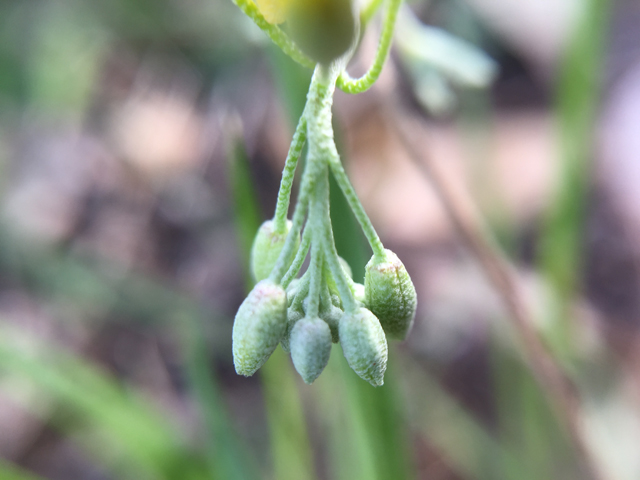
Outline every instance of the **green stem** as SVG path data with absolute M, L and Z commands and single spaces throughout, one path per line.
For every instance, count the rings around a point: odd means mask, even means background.
M 295 257 L 291 265 L 282 280 L 281 285 L 286 289 L 299 272 L 306 257 L 311 243 L 312 231 L 311 227 L 305 227 L 301 242 Z
M 296 239 L 300 233 L 308 208 L 308 192 L 304 195 L 305 192 L 301 191 L 294 213 L 292 221 L 292 227 L 288 235 L 283 248 L 279 256 L 275 266 L 268 278 L 275 283 L 280 283 L 292 260 L 292 256 L 296 245 Z
M 335 73 L 319 65 L 315 71 L 309 89 L 307 101 L 303 114 L 307 121 L 307 134 L 309 145 L 307 160 L 302 177 L 302 183 L 292 221 L 292 227 L 274 268 L 269 278 L 275 282 L 280 282 L 288 268 L 294 253 L 296 236 L 300 233 L 308 207 L 309 198 L 315 188 L 317 180 L 325 167 L 328 149 L 333 143 L 331 123 L 331 107 L 335 81 Z
M 374 61 L 368 71 L 361 77 L 357 79 L 352 79 L 345 69 L 337 79 L 337 86 L 346 93 L 355 94 L 363 92 L 369 89 L 379 77 L 389 52 L 393 36 L 397 15 L 403 0 L 388 0 L 389 2 L 386 12 L 382 31 Z
M 382 4 L 384 0 L 371 0 L 362 10 L 360 14 L 360 26 L 363 31 L 370 20 L 371 20 Z
M 291 143 L 283 171 L 274 217 L 274 224 L 275 232 L 282 234 L 286 231 L 286 222 L 290 201 L 291 191 L 295 175 L 296 167 L 307 137 L 307 122 L 304 112 L 299 121 Z
M 316 241 L 320 241 L 323 250 L 325 261 L 335 281 L 340 296 L 346 311 L 354 312 L 358 306 L 352 293 L 346 276 L 341 266 L 335 246 L 329 211 L 329 198 L 328 179 L 325 175 L 318 187 L 322 190 L 319 195 L 322 197 L 322 202 L 317 203 L 323 207 L 322 216 L 322 229 L 313 234 L 318 237 Z
M 304 54 L 287 35 L 279 27 L 268 22 L 264 17 L 252 0 L 232 0 L 236 6 L 238 6 L 243 13 L 253 20 L 256 25 L 267 34 L 274 43 L 286 54 L 295 61 L 301 65 L 308 68 L 313 68 L 317 64 Z
M 309 302 L 306 309 L 306 315 L 311 318 L 317 317 L 319 312 L 320 298 L 320 294 L 322 285 L 323 253 L 322 246 L 316 242 L 312 247 L 312 259 L 309 269 L 310 269 Z
M 307 296 L 309 291 L 310 274 L 307 270 L 300 280 L 300 283 L 294 299 L 292 302 L 291 307 L 294 310 L 298 311 L 303 309 L 304 300 Z
M 369 243 L 376 258 L 380 260 L 384 259 L 386 255 L 384 247 L 380 239 L 362 205 L 352 185 L 347 176 L 336 152 L 329 162 L 333 175 L 344 194 Z

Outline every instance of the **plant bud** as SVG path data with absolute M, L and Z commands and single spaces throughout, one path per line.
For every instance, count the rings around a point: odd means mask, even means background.
M 342 301 L 339 295 L 337 294 L 331 294 L 331 303 L 332 305 L 341 309 L 343 308 Z
M 341 267 L 347 277 L 352 279 L 353 275 L 352 270 L 348 262 L 343 258 L 339 256 L 338 258 Z
M 325 308 L 320 310 L 319 317 L 325 322 L 326 322 L 330 329 L 332 342 L 337 344 L 339 340 L 339 321 L 343 314 L 343 310 L 333 304 L 329 304 Z
M 253 276 L 256 281 L 260 281 L 266 279 L 270 274 L 275 265 L 282 250 L 292 225 L 291 221 L 286 221 L 286 228 L 284 233 L 277 233 L 274 229 L 275 225 L 271 219 L 263 223 L 259 229 L 254 240 L 251 252 L 251 271 Z M 300 241 L 298 237 L 297 245 Z
M 292 330 L 290 339 L 291 355 L 294 365 L 296 369 L 303 379 L 305 383 L 310 384 L 320 375 L 328 363 L 331 351 L 331 334 L 328 325 L 322 320 L 318 318 L 312 318 L 306 317 L 296 323 Z
M 287 321 L 286 326 L 285 333 L 281 341 L 281 346 L 285 352 L 290 353 L 290 336 L 294 325 L 305 316 L 304 312 L 290 307 L 287 311 Z
M 355 39 L 356 31 L 356 23 L 351 0 L 297 0 L 291 4 L 287 18 L 290 34 L 296 43 L 304 53 L 317 62 L 327 64 L 344 54 L 350 47 Z
M 352 294 L 353 294 L 356 301 L 363 305 L 365 304 L 365 298 L 366 300 L 365 291 L 365 286 L 359 283 L 353 283 L 352 286 Z
M 362 378 L 374 386 L 379 386 L 383 385 L 383 379 L 387 364 L 388 348 L 384 332 L 377 318 L 367 308 L 360 308 L 354 312 L 345 312 L 339 323 L 339 335 L 344 355 L 350 367 Z
M 246 376 L 251 376 L 266 362 L 284 336 L 287 324 L 286 293 L 282 287 L 268 280 L 263 280 L 256 285 L 241 305 L 236 315 L 233 328 L 233 353 L 235 369 L 238 374 Z
M 267 21 L 272 24 L 279 24 L 285 21 L 291 1 L 289 0 L 254 0 L 258 8 Z
M 384 261 L 378 262 L 375 256 L 367 263 L 365 277 L 365 305 L 378 318 L 383 329 L 390 338 L 404 339 L 410 329 L 414 319 L 417 305 L 417 297 L 415 288 L 405 267 L 395 254 L 389 250 L 385 250 L 386 255 Z

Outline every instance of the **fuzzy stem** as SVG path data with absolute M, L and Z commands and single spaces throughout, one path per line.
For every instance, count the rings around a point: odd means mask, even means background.
M 309 291 L 310 275 L 308 270 L 302 277 L 300 281 L 299 287 L 293 300 L 290 308 L 297 311 L 302 310 L 303 308 L 304 299 L 307 297 Z
M 286 231 L 286 222 L 290 201 L 291 191 L 295 175 L 296 167 L 307 137 L 307 122 L 304 112 L 299 121 L 291 143 L 283 171 L 274 217 L 274 226 L 275 232 L 281 234 Z
M 341 266 L 335 246 L 329 210 L 329 198 L 328 177 L 324 176 L 318 186 L 323 200 L 316 205 L 322 205 L 322 229 L 317 233 L 318 239 L 321 243 L 325 258 L 325 262 L 334 278 L 338 291 L 346 311 L 355 311 L 358 307 L 350 288 L 349 283 Z
M 306 316 L 313 318 L 317 317 L 319 312 L 320 298 L 320 294 L 322 285 L 323 253 L 322 246 L 315 242 L 312 247 L 312 256 L 311 263 L 309 268 L 310 272 L 310 280 L 308 300 L 308 304 L 306 310 Z
M 388 6 L 386 10 L 383 27 L 374 61 L 368 71 L 361 77 L 357 79 L 353 79 L 345 69 L 338 78 L 337 83 L 338 87 L 345 92 L 351 94 L 355 94 L 363 92 L 369 89 L 379 77 L 389 52 L 393 36 L 397 15 L 403 0 L 388 0 Z
M 292 227 L 286 239 L 285 244 L 271 273 L 269 279 L 275 283 L 280 283 L 284 275 L 290 264 L 296 242 L 296 238 L 300 233 L 308 207 L 307 195 L 303 196 L 304 191 L 300 193 L 294 213 L 292 221 Z
M 352 185 L 347 176 L 336 152 L 329 162 L 333 175 L 344 194 L 369 243 L 376 258 L 380 260 L 384 259 L 386 255 L 384 247 L 380 239 L 362 205 Z
M 302 182 L 292 220 L 292 226 L 275 266 L 268 278 L 279 284 L 288 268 L 294 254 L 296 236 L 300 233 L 309 205 L 309 199 L 316 186 L 316 183 L 326 164 L 327 153 L 327 146 L 333 145 L 333 140 L 331 126 L 331 107 L 336 74 L 319 65 L 315 70 L 310 86 L 306 105 L 303 113 L 307 121 L 307 135 L 309 142 L 309 146 L 306 165 L 302 175 Z
M 243 13 L 253 20 L 256 25 L 267 34 L 274 43 L 286 54 L 295 61 L 301 65 L 308 68 L 312 68 L 317 64 L 304 54 L 287 35 L 279 27 L 268 22 L 264 17 L 252 0 L 232 0 L 236 6 L 238 6 Z
M 311 243 L 312 231 L 311 227 L 305 227 L 301 242 L 295 257 L 291 265 L 282 280 L 281 285 L 286 289 L 299 272 L 306 257 Z

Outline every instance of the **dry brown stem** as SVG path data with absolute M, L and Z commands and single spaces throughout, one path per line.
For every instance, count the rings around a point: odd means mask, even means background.
M 525 359 L 535 378 L 552 403 L 591 478 L 595 480 L 607 480 L 608 476 L 604 474 L 591 453 L 586 438 L 586 433 L 583 422 L 582 407 L 577 391 L 571 381 L 565 374 L 534 328 L 533 320 L 521 294 L 513 268 L 495 245 L 477 212 L 470 212 L 466 206 L 462 205 L 439 170 L 424 152 L 420 150 L 412 139 L 426 134 L 423 120 L 401 109 L 397 100 L 384 103 L 389 126 L 399 139 L 416 166 L 438 195 L 447 214 L 455 229 L 467 248 L 473 255 L 505 304 L 522 347 Z

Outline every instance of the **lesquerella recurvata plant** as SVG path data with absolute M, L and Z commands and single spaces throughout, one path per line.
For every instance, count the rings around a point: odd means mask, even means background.
M 257 283 L 238 310 L 233 327 L 233 354 L 237 374 L 251 376 L 264 364 L 280 343 L 290 354 L 295 367 L 306 383 L 312 383 L 328 364 L 332 343 L 339 342 L 349 366 L 362 378 L 375 386 L 382 385 L 387 363 L 387 338 L 404 339 L 409 331 L 415 316 L 417 301 L 416 291 L 404 265 L 394 253 L 385 249 L 344 170 L 335 145 L 332 127 L 332 101 L 336 86 L 349 93 L 360 93 L 370 88 L 377 79 L 388 54 L 401 0 L 387 0 L 379 44 L 373 65 L 363 77 L 353 80 L 345 69 L 357 45 L 359 33 L 380 6 L 382 0 L 374 0 L 359 11 L 350 0 L 255 0 L 234 0 L 237 6 L 259 26 L 281 49 L 298 63 L 315 69 L 310 86 L 305 108 L 297 126 L 285 164 L 274 217 L 263 224 L 256 235 L 251 254 L 251 269 Z M 371 247 L 373 255 L 366 268 L 364 285 L 354 283 L 348 265 L 337 255 L 329 213 L 329 171 L 333 175 L 345 196 Z M 306 162 L 292 219 L 287 218 L 295 170 L 305 142 L 308 146 Z M 308 269 L 298 278 L 302 265 L 309 254 L 310 260 Z M 284 22 L 286 31 L 278 27 Z

